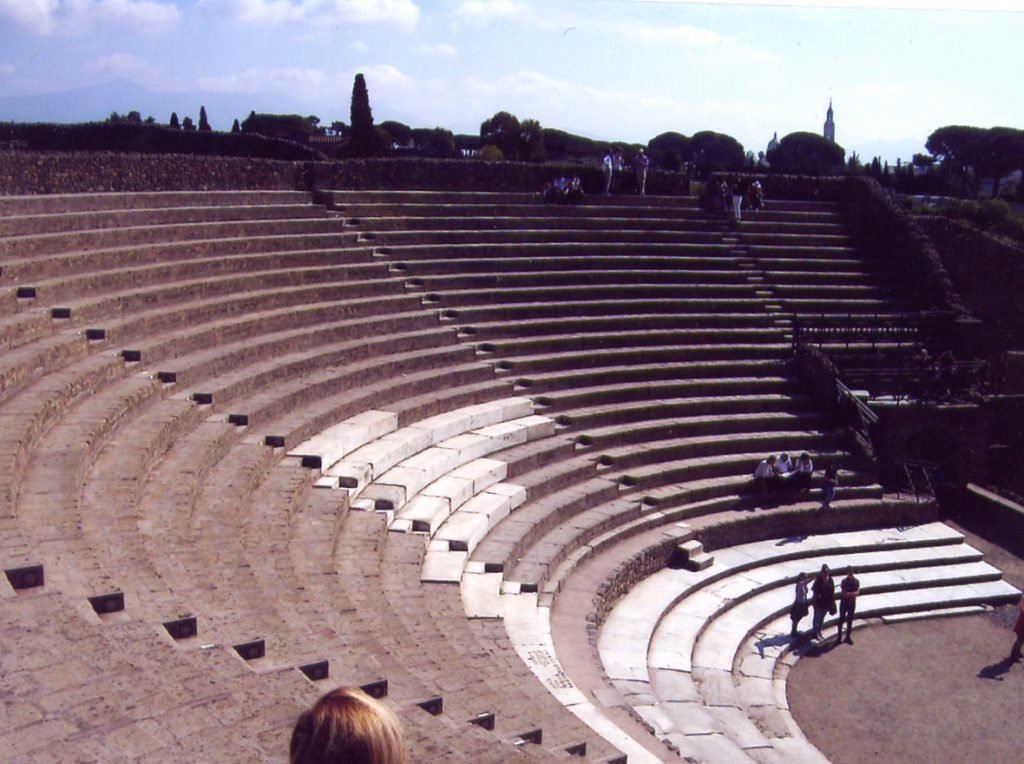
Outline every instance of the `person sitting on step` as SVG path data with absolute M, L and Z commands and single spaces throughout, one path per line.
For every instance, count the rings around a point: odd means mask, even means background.
M 786 477 L 793 471 L 794 467 L 789 455 L 787 452 L 783 452 L 776 460 L 774 466 L 774 470 L 776 474 L 782 477 Z
M 569 186 L 567 194 L 567 200 L 572 204 L 577 204 L 583 201 L 584 195 L 581 179 L 577 176 L 573 176 L 569 182 Z
M 776 456 L 773 454 L 768 456 L 756 465 L 753 475 L 755 486 L 759 494 L 763 497 L 770 493 L 776 492 L 779 485 L 779 476 L 775 469 L 776 460 Z
M 759 181 L 755 180 L 750 186 L 748 190 L 748 208 L 755 212 L 761 210 L 764 204 L 763 188 Z
M 798 491 L 805 491 L 810 489 L 814 467 L 810 455 L 804 451 L 797 460 L 790 477 L 791 483 L 794 489 Z

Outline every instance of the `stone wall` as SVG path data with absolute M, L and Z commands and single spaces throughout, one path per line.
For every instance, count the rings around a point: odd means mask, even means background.
M 600 168 L 592 166 L 404 158 L 309 162 L 280 161 L 263 159 L 100 152 L 61 153 L 14 151 L 0 151 L 0 195 L 32 194 L 245 189 L 282 190 L 314 186 L 323 190 L 443 190 L 536 192 L 558 175 L 580 175 L 587 193 L 597 195 L 604 187 Z M 684 174 L 652 170 L 648 176 L 648 194 L 689 194 L 689 178 Z M 632 189 L 632 174 L 628 175 L 628 187 Z
M 666 566 L 676 553 L 676 548 L 681 538 L 668 537 L 656 544 L 646 547 L 618 565 L 601 584 L 595 597 L 592 611 L 588 620 L 587 627 L 591 642 L 596 643 L 597 633 L 615 604 L 641 581 Z
M 849 182 L 848 219 L 852 232 L 869 254 L 885 262 L 906 294 L 914 300 L 918 309 L 950 311 L 966 318 L 970 312 L 957 292 L 933 244 L 906 210 L 875 181 L 863 178 Z
M 1019 553 L 1024 547 L 1024 506 L 982 488 L 973 484 L 967 484 L 961 500 L 963 512 L 972 528 L 976 527 L 980 532 L 994 542 Z M 986 528 L 990 533 L 985 533 Z
M 995 342 L 1018 349 L 1024 349 L 1024 304 L 1019 297 L 1024 291 L 1024 249 L 993 237 L 962 223 L 939 216 L 919 216 L 915 220 L 932 241 L 954 285 L 973 314 L 986 322 Z
M 100 152 L 64 153 L 5 151 L 0 153 L 0 195 L 75 193 L 210 190 L 288 190 L 298 188 L 300 163 L 244 158 L 206 157 L 183 155 L 156 155 Z
M 602 191 L 604 182 L 601 170 L 595 165 L 555 164 L 537 164 L 521 162 L 487 162 L 476 160 L 447 160 L 416 158 L 394 158 L 390 159 L 357 159 L 335 162 L 316 163 L 313 167 L 317 187 L 326 190 L 354 189 L 359 190 L 429 190 L 485 192 L 490 191 L 540 191 L 544 184 L 559 176 L 580 176 L 586 194 L 597 194 Z M 647 192 L 653 194 L 687 194 L 690 188 L 686 174 L 653 170 L 648 173 Z M 628 173 L 627 188 L 632 189 L 632 173 Z

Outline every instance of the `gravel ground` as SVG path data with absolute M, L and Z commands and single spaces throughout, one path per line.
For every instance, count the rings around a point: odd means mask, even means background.
M 854 631 L 853 644 L 834 645 L 835 630 L 830 628 L 820 649 L 800 659 L 790 672 L 787 683 L 791 712 L 807 736 L 834 764 L 970 762 L 989 764 L 1020 764 L 1024 759 L 1024 726 L 1019 722 L 1024 708 L 1024 662 L 1010 663 L 1007 659 L 1014 637 L 1012 631 L 1018 609 L 1006 606 L 984 614 L 914 621 L 891 625 L 874 625 Z M 987 561 L 1002 570 L 1005 579 L 1024 590 L 1024 559 L 961 529 L 969 542 L 983 552 Z

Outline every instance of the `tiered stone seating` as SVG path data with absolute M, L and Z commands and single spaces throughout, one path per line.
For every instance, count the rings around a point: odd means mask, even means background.
M 303 507 L 312 475 L 263 442 L 295 442 L 341 417 L 381 403 L 396 402 L 394 417 L 415 419 L 469 401 L 493 397 L 506 387 L 467 349 L 458 348 L 453 332 L 425 311 L 407 310 L 417 304 L 366 250 L 351 249 L 366 265 L 307 267 L 349 258 L 344 247 L 356 238 L 303 199 L 304 216 L 337 233 L 322 233 L 317 243 L 337 247 L 330 258 L 248 258 L 265 229 L 279 230 L 274 247 L 294 250 L 311 243 L 301 224 L 273 225 L 276 207 L 253 214 L 258 199 L 229 195 L 243 222 L 229 224 L 236 239 L 206 239 L 225 234 L 224 225 L 202 225 L 206 218 L 231 217 L 215 194 L 182 198 L 154 197 L 155 218 L 189 222 L 160 237 L 161 223 L 147 223 L 148 209 L 135 197 L 120 197 L 131 216 L 106 195 L 95 202 L 107 214 L 77 214 L 74 223 L 53 212 L 60 235 L 10 239 L 3 275 L 9 285 L 33 274 L 32 265 L 47 258 L 69 269 L 65 280 L 11 304 L 10 325 L 34 320 L 40 331 L 19 335 L 20 349 L 5 355 L 5 473 L 4 567 L 43 562 L 48 584 L 87 634 L 105 632 L 86 598 L 108 592 L 119 611 L 101 617 L 135 624 L 166 644 L 168 663 L 155 668 L 150 693 L 161 698 L 159 678 L 206 641 L 234 656 L 233 644 L 253 651 L 248 670 L 237 655 L 227 661 L 232 672 L 213 671 L 207 684 L 246 709 L 246 717 L 267 722 L 222 759 L 279 760 L 293 716 L 320 691 L 292 669 L 321 657 L 334 662 L 337 680 L 357 683 L 387 677 L 395 662 L 362 659 L 373 633 L 347 617 L 334 587 L 321 610 L 301 598 L 307 584 L 288 563 L 287 538 L 274 538 Z M 504 760 L 515 748 L 459 719 L 451 734 L 430 723 L 414 725 L 447 741 L 437 760 Z M 391 679 L 402 703 L 436 693 L 405 671 Z M 167 759 L 203 751 L 191 733 L 152 747 Z M 145 716 L 117 722 L 131 731 L 146 717 L 156 731 L 170 724 L 171 705 L 154 703 Z M 297 689 L 277 695 L 258 673 L 295 672 Z M 243 702 L 237 671 L 253 676 L 249 684 L 270 690 L 263 703 Z M 231 276 L 212 290 L 203 284 L 225 270 L 228 259 L 240 270 L 263 269 L 256 278 Z M 190 621 L 199 634 L 174 646 L 164 622 Z M 96 340 L 79 336 L 84 319 L 107 328 Z M 110 295 L 103 262 L 120 263 L 108 283 L 118 283 L 122 296 Z M 72 316 L 58 324 L 49 314 L 56 299 Z M 290 293 L 276 274 L 313 285 Z M 367 374 L 385 374 L 387 383 L 360 385 Z M 112 347 L 114 339 L 132 343 L 130 356 Z M 138 227 L 105 231 L 133 216 Z M 203 730 L 201 705 L 194 705 L 193 724 Z M 106 650 L 131 655 L 131 643 L 99 650 Z M 74 196 L 70 206 L 88 210 L 88 201 Z M 38 202 L 46 211 L 60 206 L 48 197 Z M 186 268 L 161 264 L 191 257 Z M 466 373 L 452 372 L 461 357 Z M 145 252 L 146 265 L 131 265 Z M 110 690 L 96 685 L 97 699 Z M 74 721 L 67 736 L 78 739 Z
M 800 224 L 814 227 L 798 244 L 774 244 L 775 233 L 752 234 L 765 244 L 742 246 L 735 234 L 706 219 L 690 201 L 658 200 L 625 208 L 643 222 L 642 237 L 608 229 L 603 206 L 569 208 L 565 216 L 575 235 L 589 245 L 586 256 L 578 255 L 543 223 L 534 230 L 508 230 L 510 218 L 526 205 L 498 207 L 489 195 L 418 194 L 371 197 L 336 193 L 336 202 L 351 221 L 369 231 L 379 256 L 385 258 L 484 354 L 517 377 L 516 386 L 544 403 L 580 446 L 629 439 L 628 444 L 604 453 L 575 453 L 556 446 L 526 446 L 509 451 L 509 470 L 527 490 L 531 500 L 478 545 L 471 559 L 538 586 L 560 557 L 617 522 L 634 520 L 637 510 L 622 503 L 621 492 L 640 492 L 645 505 L 666 509 L 744 492 L 751 466 L 768 450 L 806 450 L 844 462 L 849 460 L 815 430 L 816 416 L 810 403 L 793 394 L 793 383 L 785 377 L 786 334 L 777 295 L 766 293 L 764 277 L 751 278 L 743 266 L 756 246 L 793 247 L 805 261 L 807 244 L 823 258 L 852 253 L 834 208 L 800 204 L 775 215 L 799 233 Z M 868 274 L 850 273 L 828 288 L 820 303 L 852 308 L 845 295 L 877 295 Z M 413 235 L 420 220 L 432 220 L 433 204 L 449 215 L 451 230 L 431 230 L 432 241 L 449 235 L 448 244 L 423 244 Z M 844 483 L 866 483 L 866 493 L 844 488 L 846 497 L 881 495 L 867 475 L 847 473 Z M 820 272 L 809 268 L 811 285 L 781 284 L 799 300 L 804 292 L 822 291 Z M 776 413 L 798 427 L 787 431 L 778 427 L 783 419 L 761 419 L 772 428 L 758 433 L 755 415 Z M 585 523 L 574 541 L 567 537 L 572 515 Z M 533 206 L 529 222 L 562 212 Z M 625 468 L 648 460 L 647 476 Z M 670 467 L 688 452 L 693 463 Z M 500 244 L 491 244 L 493 229 L 501 231 Z M 691 381 L 695 375 L 708 380 L 702 388 Z M 411 214 L 402 233 L 400 213 Z M 771 229 L 768 215 L 755 226 Z M 530 554 L 532 544 L 550 553 Z M 601 385 L 618 375 L 624 382 Z
M 18 589 L 0 576 L 4 613 L 0 636 L 10 676 L 0 748 L 17 760 L 280 760 L 294 716 L 332 683 L 377 683 L 403 718 L 415 761 L 555 760 L 652 761 L 670 753 L 656 740 L 639 740 L 562 673 L 546 619 L 561 586 L 579 565 L 627 540 L 685 537 L 678 521 L 755 509 L 749 473 L 765 451 L 806 451 L 844 465 L 837 511 L 867 518 L 885 502 L 871 474 L 855 466 L 788 373 L 789 325 L 800 312 L 898 309 L 847 240 L 835 206 L 779 202 L 737 230 L 707 216 L 689 198 L 610 198 L 575 207 L 544 207 L 532 195 L 335 191 L 332 212 L 291 191 L 0 198 L 0 564 L 6 570 L 43 565 L 45 587 Z M 783 507 L 794 514 L 816 508 L 816 488 Z

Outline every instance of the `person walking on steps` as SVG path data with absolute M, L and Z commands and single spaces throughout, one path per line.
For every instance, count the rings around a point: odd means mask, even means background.
M 823 499 L 821 509 L 829 509 L 835 496 L 836 489 L 838 485 L 838 471 L 834 463 L 830 462 L 826 465 L 824 472 L 824 488 Z
M 602 160 L 602 168 L 604 183 L 603 193 L 606 195 L 610 193 L 613 176 L 613 162 L 611 148 L 606 148 Z
M 735 221 L 739 222 L 742 218 L 742 210 L 744 199 L 746 192 L 745 184 L 741 179 L 737 178 L 734 182 L 732 190 L 732 208 Z
M 633 167 L 635 175 L 637 188 L 640 195 L 645 195 L 646 191 L 646 182 L 649 164 L 649 159 L 645 154 L 643 148 L 639 148 L 633 159 Z

